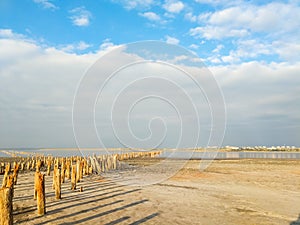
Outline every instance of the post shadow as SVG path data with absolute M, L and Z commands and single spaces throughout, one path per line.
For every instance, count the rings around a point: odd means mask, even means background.
M 137 201 L 120 207 L 113 209 L 100 213 L 93 215 L 89 217 L 83 218 L 79 220 L 75 221 L 73 221 L 70 223 L 63 223 L 66 224 L 70 225 L 84 223 L 90 220 L 104 216 L 115 212 L 123 210 L 127 208 L 132 207 L 137 205 L 142 204 L 150 200 L 146 199 L 142 199 L 144 200 Z
M 144 223 L 149 220 L 154 218 L 155 217 L 159 215 L 159 213 L 154 213 L 152 214 L 151 214 L 143 218 L 132 223 L 129 224 L 132 225 L 138 225 Z
M 293 221 L 289 224 L 292 225 L 300 225 L 300 215 L 299 213 L 298 219 L 295 221 Z
M 66 209 L 72 207 L 73 207 L 84 204 L 90 204 L 88 203 L 99 201 L 104 199 L 102 198 L 98 198 L 105 195 L 110 194 L 121 191 L 119 190 L 114 190 L 109 192 L 98 194 L 99 195 L 87 196 L 83 198 L 70 198 L 66 200 L 62 201 L 52 202 L 47 205 L 48 208 L 50 208 L 57 205 L 64 205 L 68 203 L 74 203 L 74 201 L 79 201 L 91 199 L 91 201 L 86 201 L 79 203 L 78 204 L 69 206 L 61 207 L 62 209 Z M 50 212 L 49 210 L 48 213 Z
M 86 198 L 86 199 L 90 199 L 92 200 L 82 202 L 78 202 L 77 204 L 68 205 L 60 208 L 51 210 L 47 210 L 47 215 L 52 214 L 54 214 L 60 212 L 65 209 L 76 207 L 78 207 L 78 206 L 96 202 L 101 201 L 115 197 L 124 195 L 135 192 L 141 190 L 139 189 L 136 189 L 114 194 L 104 197 L 101 197 L 102 196 L 103 196 L 103 193 L 95 196 L 91 196 Z M 51 208 L 51 206 L 58 204 L 64 204 L 64 202 L 60 201 L 58 202 L 55 203 L 57 204 L 47 204 L 47 209 Z M 110 204 L 109 202 L 108 204 L 107 204 L 96 206 L 96 208 L 100 208 Z M 37 218 L 38 217 L 34 217 L 26 220 L 27 222 L 33 220 Z M 68 202 L 73 202 L 73 200 L 68 200 Z M 52 220 L 54 221 L 58 219 L 59 218 L 56 218 Z M 120 202 L 125 200 L 119 200 Z M 149 201 L 147 200 L 142 200 L 145 201 Z M 118 201 L 114 202 L 117 203 L 118 203 Z M 63 216 L 66 217 L 67 217 L 67 215 Z M 96 197 L 100 197 L 102 198 L 98 198 Z M 97 198 L 98 199 L 95 199 L 95 197 Z M 88 212 L 90 209 L 89 207 L 89 209 Z M 48 222 L 50 221 L 45 221 Z M 40 223 L 43 224 L 45 223 Z M 80 200 L 79 198 L 78 200 Z
M 125 216 L 120 218 L 119 218 L 115 220 L 105 224 L 106 225 L 115 225 L 124 221 L 130 218 L 129 216 Z
M 99 205 L 95 207 L 83 210 L 79 211 L 81 212 L 76 212 L 69 214 L 63 216 L 64 219 L 67 218 L 75 216 L 78 216 L 80 214 L 85 213 L 89 211 L 94 210 L 108 206 L 112 205 L 117 204 L 124 201 L 125 200 L 118 200 L 114 202 L 101 205 Z M 61 219 L 61 217 L 57 217 L 43 222 L 42 223 L 38 223 L 41 225 L 50 223 L 55 221 L 59 219 Z

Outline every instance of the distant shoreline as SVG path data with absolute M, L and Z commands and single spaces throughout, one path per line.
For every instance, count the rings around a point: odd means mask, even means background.
M 300 151 L 275 151 L 243 150 L 229 151 L 228 149 L 224 150 L 217 151 L 214 149 L 208 149 L 211 151 L 206 151 L 203 149 L 198 149 L 194 150 L 188 149 L 162 149 L 158 151 L 162 152 L 158 157 L 162 159 L 164 158 L 173 159 L 182 159 L 187 160 L 191 159 L 210 160 L 218 159 L 222 160 L 231 159 L 257 159 L 261 158 L 268 159 L 295 159 L 300 160 Z M 121 154 L 133 152 L 140 152 L 144 150 L 138 149 L 107 149 L 87 148 L 80 151 L 75 148 L 56 148 L 50 149 L 23 150 L 19 151 L 15 150 L 0 150 L 0 157 L 41 157 L 45 156 L 64 157 L 77 156 L 75 155 L 85 156 L 100 155 Z
M 159 150 L 164 151 L 183 151 L 204 152 L 292 152 L 300 152 L 300 147 L 288 148 L 269 149 L 267 148 L 259 148 L 239 147 L 239 149 L 233 148 L 226 148 L 222 147 L 218 149 L 219 148 L 213 147 L 209 147 L 205 148 L 160 148 L 154 149 L 132 148 L 1 148 L 0 151 L 30 151 L 34 150 L 35 151 L 151 151 L 155 151 Z

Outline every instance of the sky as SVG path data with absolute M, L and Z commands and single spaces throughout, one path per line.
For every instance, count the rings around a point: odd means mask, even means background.
M 149 40 L 154 40 L 181 47 L 198 56 L 211 73 L 222 93 L 226 110 L 226 127 L 222 145 L 254 146 L 259 145 L 272 146 L 281 145 L 300 146 L 300 2 L 296 0 L 286 1 L 251 1 L 191 0 L 187 1 L 171 0 L 99 0 L 72 1 L 46 0 L 0 0 L 0 148 L 35 147 L 74 147 L 79 144 L 74 135 L 72 113 L 74 98 L 84 76 L 98 59 L 126 44 Z M 189 129 L 195 123 L 188 112 L 183 110 L 182 118 L 177 118 L 176 110 L 156 99 L 149 99 L 141 105 L 137 105 L 131 118 L 133 132 L 142 139 L 157 133 L 167 138 L 158 147 L 175 147 L 180 134 L 175 132 L 182 120 Z M 137 67 L 135 71 L 124 70 L 123 75 L 117 74 L 108 86 L 105 101 L 96 105 L 96 126 L 105 146 L 112 147 L 123 146 L 115 135 L 125 134 L 126 129 L 119 126 L 120 132 L 116 133 L 109 117 L 103 114 L 110 105 L 107 99 L 113 100 L 120 89 L 129 84 L 131 78 L 128 74 L 140 76 L 143 69 Z M 211 117 L 202 103 L 206 101 L 196 95 L 192 99 L 201 113 L 201 141 L 198 145 L 206 145 L 209 137 L 206 128 L 210 126 Z M 154 65 L 145 65 L 150 67 L 152 72 L 169 74 L 168 79 L 180 80 L 183 88 L 189 93 L 194 89 L 174 71 Z M 144 90 L 158 83 L 154 78 L 134 89 L 140 91 L 134 98 L 143 93 L 152 93 Z M 119 65 L 126 55 L 124 50 L 113 58 L 110 65 L 105 64 L 103 70 L 112 65 Z M 84 147 L 99 147 L 98 142 L 87 138 Z M 169 99 L 176 92 L 172 92 L 167 84 L 156 92 L 166 91 Z M 156 117 L 164 117 L 164 121 L 157 121 L 149 125 L 149 121 Z M 141 59 L 147 57 L 131 53 L 130 57 Z M 159 132 L 164 129 L 161 125 L 169 127 L 163 135 Z M 184 98 L 177 102 L 186 107 Z M 180 146 L 188 146 L 194 145 L 187 141 Z M 194 135 L 191 128 L 185 136 Z M 91 136 L 83 130 L 80 135 Z M 81 121 L 81 126 L 85 127 L 85 122 Z

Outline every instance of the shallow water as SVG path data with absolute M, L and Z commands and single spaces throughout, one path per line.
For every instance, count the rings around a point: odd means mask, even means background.
M 272 159 L 300 159 L 300 152 L 294 153 L 296 152 L 193 152 L 195 153 L 189 152 L 175 152 L 171 153 L 166 151 L 161 154 L 160 157 L 182 158 L 184 159 L 188 158 L 197 159 L 242 159 L 253 158 Z
M 164 158 L 169 157 L 167 158 L 184 159 L 246 159 L 250 158 L 273 159 L 300 159 L 300 152 L 254 152 L 256 151 L 250 152 L 197 152 L 177 150 L 167 150 L 162 152 L 162 154 L 158 157 Z M 54 149 L 56 150 L 50 149 L 35 149 L 7 149 L 5 150 L 10 152 L 17 151 L 21 151 L 31 153 L 38 153 L 46 155 L 61 156 L 65 157 L 77 155 L 82 156 L 89 156 L 94 154 L 99 155 L 112 154 L 119 153 L 117 154 L 127 153 L 131 151 L 129 150 L 122 149 L 116 150 L 109 150 L 107 151 L 103 149 L 87 149 L 80 151 L 76 149 L 69 150 L 61 149 Z M 10 155 L 4 153 L 0 151 L 0 157 L 9 157 Z

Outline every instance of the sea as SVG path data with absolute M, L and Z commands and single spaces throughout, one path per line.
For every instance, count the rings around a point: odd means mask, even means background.
M 274 152 L 250 151 L 216 152 L 218 151 L 210 152 L 202 152 L 187 150 L 177 149 L 163 149 L 162 152 L 158 157 L 163 158 L 186 159 L 300 159 L 300 152 L 282 152 L 278 151 Z M 13 149 L 0 149 L 0 157 L 10 157 L 12 153 L 17 152 L 27 153 L 29 157 L 36 154 L 42 154 L 46 156 L 51 155 L 57 157 L 82 156 L 102 155 L 111 154 L 120 154 L 132 152 L 142 151 L 143 150 L 115 149 L 81 149 L 83 150 L 75 149 L 53 149 L 31 148 L 17 148 Z M 22 154 L 22 156 L 26 156 L 26 154 Z

